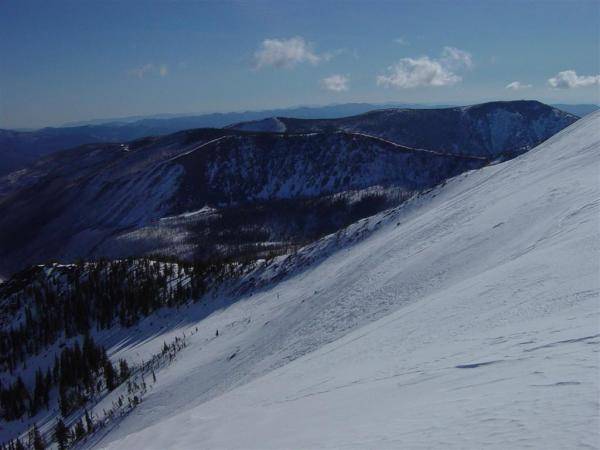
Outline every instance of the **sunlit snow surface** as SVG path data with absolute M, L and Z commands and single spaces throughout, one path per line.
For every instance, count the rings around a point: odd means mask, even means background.
M 211 314 L 199 323 L 186 323 L 178 332 L 199 329 L 174 364 L 158 373 L 158 381 L 143 403 L 104 437 L 87 443 L 100 448 L 139 449 L 478 448 L 599 448 L 599 289 L 600 223 L 599 214 L 600 112 L 581 120 L 532 151 L 512 161 L 464 174 L 390 214 L 373 217 L 366 226 L 376 229 L 364 239 L 331 252 L 332 237 L 310 248 L 310 253 L 329 252 L 327 257 L 278 284 Z M 165 337 L 159 336 L 122 353 L 131 355 L 158 350 Z

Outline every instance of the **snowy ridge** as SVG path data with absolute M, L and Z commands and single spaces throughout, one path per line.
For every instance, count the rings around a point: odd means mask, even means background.
M 511 161 L 464 174 L 394 210 L 357 224 L 302 251 L 314 263 L 306 266 L 278 258 L 268 270 L 285 273 L 278 285 L 252 289 L 238 302 L 215 309 L 196 323 L 184 323 L 172 333 L 196 331 L 173 365 L 158 372 L 158 380 L 144 402 L 108 434 L 85 444 L 97 448 L 225 448 L 229 449 L 336 448 L 555 448 L 598 447 L 598 355 L 600 336 L 598 331 L 600 190 L 598 184 L 600 114 L 596 113 L 578 122 L 530 152 Z M 162 335 L 119 349 L 118 354 L 130 357 L 154 352 L 169 335 Z
M 240 250 L 229 242 L 241 241 L 242 246 L 264 246 L 271 242 L 283 242 L 278 248 L 301 245 L 395 204 L 414 192 L 429 188 L 459 173 L 520 154 L 574 121 L 576 117 L 537 102 L 496 102 L 472 106 L 466 112 L 458 108 L 422 110 L 397 109 L 376 111 L 342 119 L 303 120 L 278 117 L 265 123 L 276 124 L 276 132 L 239 131 L 233 128 L 188 130 L 161 137 L 148 137 L 125 143 L 91 144 L 54 154 L 25 169 L 0 178 L 0 251 L 6 257 L 0 260 L 0 274 L 6 276 L 29 265 L 55 259 L 65 262 L 98 257 L 116 258 L 153 254 L 188 258 L 226 256 Z M 255 217 L 240 238 L 230 227 L 225 238 L 209 248 L 203 242 L 214 242 L 213 222 L 204 221 L 195 227 L 192 221 L 160 221 L 165 217 L 176 216 L 208 206 L 215 208 L 236 208 L 250 203 L 257 205 L 253 211 L 226 212 L 225 224 L 218 222 L 218 213 L 212 216 L 216 227 L 231 226 L 243 216 Z M 355 208 L 345 202 L 329 203 L 324 197 L 373 188 L 384 190 L 396 189 L 400 196 L 379 195 Z
M 356 133 L 337 133 L 327 133 L 251 136 L 237 136 L 204 144 L 202 153 L 192 152 L 177 157 L 189 176 L 181 191 L 201 192 L 204 196 L 199 199 L 215 204 L 243 203 L 256 200 L 315 196 L 378 185 L 394 185 L 413 190 L 430 187 L 451 176 L 468 169 L 479 167 L 487 162 L 484 158 L 447 155 L 437 152 L 410 148 L 377 138 Z M 187 199 L 183 193 L 176 198 L 184 203 Z M 188 201 L 198 202 L 198 194 Z
M 204 230 L 161 219 L 208 207 L 229 207 L 276 200 L 319 198 L 333 194 L 376 187 L 396 188 L 407 194 L 433 186 L 449 177 L 484 164 L 486 160 L 449 156 L 407 148 L 364 136 L 337 132 L 289 135 L 239 132 L 234 130 L 192 130 L 161 138 L 151 138 L 123 145 L 111 144 L 106 147 L 93 145 L 55 155 L 48 161 L 20 174 L 0 181 L 0 192 L 7 192 L 4 197 L 0 196 L 0 249 L 7 257 L 0 261 L 0 272 L 8 273 L 28 265 L 54 259 L 68 262 L 80 258 L 108 257 L 115 258 L 157 253 L 187 258 L 197 253 L 204 258 L 207 252 L 196 244 L 204 235 Z M 248 234 L 269 234 L 264 241 L 285 240 L 290 236 L 275 236 L 268 216 Z M 327 214 L 334 215 L 333 205 Z
M 510 158 L 523 153 L 577 120 L 576 116 L 536 101 L 523 101 L 493 102 L 463 107 L 436 109 L 387 109 L 371 111 L 360 115 L 336 119 L 310 119 L 278 118 L 285 125 L 287 133 L 341 130 L 348 132 L 357 132 L 379 137 L 407 147 L 428 149 L 440 152 L 484 157 L 493 160 Z M 254 130 L 253 122 L 232 126 L 246 130 Z
M 380 141 L 394 146 L 400 149 L 413 151 L 420 152 L 425 152 L 434 154 L 438 155 L 459 157 L 466 158 L 477 159 L 487 161 L 487 159 L 481 156 L 462 155 L 457 153 L 447 152 L 436 150 L 432 150 L 416 148 L 409 148 L 398 144 L 389 140 L 385 139 L 375 136 L 364 133 L 353 132 L 355 133 L 347 133 L 351 135 L 361 136 Z
M 267 129 L 256 131 L 271 131 L 282 132 L 286 131 L 285 124 L 279 120 L 280 116 L 310 118 L 343 117 L 376 109 L 379 105 L 361 104 L 344 104 L 310 108 L 299 108 L 219 114 L 220 113 L 197 116 L 167 117 L 138 117 L 74 123 L 60 128 L 46 128 L 29 132 L 6 130 L 0 130 L 0 176 L 25 167 L 36 159 L 60 150 L 83 144 L 97 142 L 122 142 L 146 136 L 164 135 L 183 130 L 204 127 L 236 127 L 243 123 L 261 123 L 268 124 Z M 553 105 L 556 107 L 582 117 L 587 114 L 598 109 L 598 105 Z M 424 105 L 412 104 L 410 108 L 420 108 Z M 268 117 L 279 116 L 274 119 Z
M 228 128 L 235 129 L 245 131 L 268 132 L 274 132 L 281 133 L 286 132 L 286 127 L 285 123 L 281 121 L 278 117 L 272 117 L 259 120 L 246 122 L 236 123 L 238 124 L 229 125 L 224 128 Z

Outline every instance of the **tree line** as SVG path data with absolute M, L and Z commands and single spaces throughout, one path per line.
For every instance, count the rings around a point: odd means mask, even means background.
M 47 367 L 45 374 L 39 367 L 36 371 L 33 389 L 27 388 L 20 375 L 11 383 L 6 385 L 0 384 L 0 417 L 7 421 L 19 419 L 26 414 L 33 418 L 42 408 L 50 409 L 50 393 L 53 388 L 58 388 L 58 401 L 61 415 L 65 417 L 104 390 L 112 391 L 118 385 L 129 378 L 130 370 L 125 360 L 120 360 L 118 367 L 114 367 L 109 359 L 103 346 L 96 344 L 89 334 L 84 337 L 82 346 L 76 341 L 73 347 L 64 348 L 59 355 L 57 354 L 51 367 Z
M 44 276 L 42 268 L 38 267 L 18 275 L 0 288 L 0 299 L 4 299 L 3 310 L 12 309 L 15 325 L 0 330 L 0 369 L 13 374 L 20 363 L 61 339 L 87 334 L 94 329 L 107 329 L 116 324 L 129 327 L 137 323 L 140 318 L 147 316 L 162 307 L 172 307 L 201 297 L 205 290 L 205 281 L 208 265 L 161 263 L 145 259 L 104 261 L 62 267 L 60 276 Z

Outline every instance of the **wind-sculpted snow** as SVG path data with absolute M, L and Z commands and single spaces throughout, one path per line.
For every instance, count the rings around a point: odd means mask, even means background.
M 171 332 L 193 334 L 173 365 L 157 372 L 158 381 L 141 404 L 106 435 L 94 436 L 84 446 L 115 449 L 214 448 L 241 449 L 322 448 L 598 448 L 599 393 L 598 365 L 599 337 L 600 188 L 598 183 L 600 146 L 600 113 L 588 116 L 521 157 L 460 175 L 394 209 L 374 216 L 315 243 L 293 256 L 278 258 L 247 278 L 247 291 L 241 299 L 229 305 L 229 292 L 214 298 L 224 306 L 196 322 L 185 323 Z M 158 350 L 167 334 L 121 347 L 116 355 L 135 360 Z M 199 317 L 192 307 L 185 316 Z

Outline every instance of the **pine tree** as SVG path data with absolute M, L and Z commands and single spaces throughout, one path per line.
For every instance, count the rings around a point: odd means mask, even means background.
M 53 379 L 54 383 L 58 383 L 59 379 L 60 364 L 58 356 L 59 355 L 55 355 L 55 359 L 53 369 Z
M 59 386 L 59 405 L 61 413 L 63 416 L 67 416 L 70 411 L 71 406 L 69 400 L 68 401 L 67 389 L 65 385 L 66 384 L 61 383 Z
M 87 409 L 85 411 L 85 416 L 84 414 L 86 424 L 87 432 L 88 433 L 90 433 L 94 431 L 94 425 L 93 420 Z
M 115 371 L 110 361 L 106 361 L 104 367 L 104 374 L 106 385 L 108 390 L 111 391 L 116 387 L 115 382 Z
M 30 405 L 30 415 L 33 416 L 35 415 L 44 402 L 45 394 L 45 386 L 44 377 L 40 368 L 36 371 L 34 392 L 33 399 Z
M 52 383 L 52 378 L 50 370 L 50 368 L 48 368 L 45 379 L 45 388 L 43 401 L 46 408 L 47 410 L 49 407 L 49 394 L 51 389 Z
M 44 450 L 46 447 L 45 441 L 40 433 L 38 428 L 36 424 L 30 429 L 28 435 L 28 445 L 30 449 L 37 450 Z
M 54 437 L 58 445 L 59 450 L 65 450 L 68 448 L 69 440 L 69 431 L 62 420 L 63 419 L 59 419 L 56 424 L 54 430 Z
M 75 425 L 74 433 L 75 435 L 75 440 L 77 440 L 77 441 L 81 439 L 85 436 L 85 429 L 82 420 L 78 420 Z
M 122 359 L 119 362 L 120 381 L 124 381 L 128 379 L 130 375 L 130 370 L 126 360 Z

